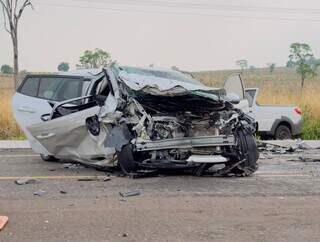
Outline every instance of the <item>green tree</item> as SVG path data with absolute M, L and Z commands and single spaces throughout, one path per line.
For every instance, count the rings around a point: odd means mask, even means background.
M 236 65 L 240 66 L 240 67 L 243 72 L 246 68 L 247 70 L 248 65 L 248 61 L 244 59 L 242 59 L 237 61 L 236 60 Z
M 6 74 L 13 74 L 13 68 L 10 66 L 6 64 L 5 64 L 1 66 L 1 73 Z
M 296 67 L 296 72 L 300 75 L 301 79 L 301 90 L 303 89 L 304 85 L 305 79 L 313 75 L 313 71 L 310 64 L 307 63 L 308 58 L 312 57 L 313 56 L 312 51 L 309 45 L 304 43 L 292 43 L 290 47 L 290 51 L 289 60 L 293 62 L 295 67 Z
M 70 68 L 69 63 L 65 62 L 61 62 L 58 66 L 57 69 L 60 71 L 64 71 L 65 72 L 69 71 Z
M 269 66 L 269 71 L 270 73 L 274 72 L 276 65 L 275 63 L 267 63 L 268 68 Z
M 96 48 L 95 50 L 86 50 L 80 58 L 79 61 L 79 65 L 78 63 L 77 68 L 83 69 L 98 68 L 104 67 L 111 63 L 111 55 L 105 51 L 101 49 Z

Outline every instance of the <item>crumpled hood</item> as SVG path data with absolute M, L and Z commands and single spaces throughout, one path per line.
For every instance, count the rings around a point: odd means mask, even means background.
M 202 93 L 206 95 L 207 98 L 218 99 L 219 94 L 223 89 L 208 87 L 199 83 L 200 84 L 193 83 L 189 83 L 181 81 L 151 76 L 147 76 L 136 74 L 120 73 L 120 76 L 124 83 L 131 89 L 135 91 L 141 91 L 152 95 L 163 96 L 169 96 L 184 95 L 188 93 L 192 93 L 198 95 Z

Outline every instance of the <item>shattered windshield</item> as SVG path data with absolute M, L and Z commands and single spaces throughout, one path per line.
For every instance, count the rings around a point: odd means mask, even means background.
M 199 85 L 203 85 L 198 81 L 180 72 L 176 71 L 172 71 L 168 70 L 168 71 L 157 70 L 147 69 L 132 67 L 121 67 L 121 69 L 125 71 L 129 74 L 134 74 L 146 76 L 150 76 L 159 78 L 163 78 L 167 79 L 180 81 Z

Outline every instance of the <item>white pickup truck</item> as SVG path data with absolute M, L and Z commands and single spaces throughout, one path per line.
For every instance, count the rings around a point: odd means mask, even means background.
M 257 129 L 259 134 L 264 136 L 271 137 L 277 139 L 289 139 L 302 133 L 302 113 L 300 108 L 295 106 L 266 105 L 260 105 L 257 103 L 257 99 L 259 92 L 259 88 L 246 88 L 245 93 L 246 97 L 249 103 L 249 116 L 255 119 L 258 125 Z

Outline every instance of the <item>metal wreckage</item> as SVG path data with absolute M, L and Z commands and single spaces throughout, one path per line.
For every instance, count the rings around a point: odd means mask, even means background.
M 227 85 L 231 91 L 226 88 L 211 88 L 184 74 L 176 74 L 171 78 L 172 73 L 158 70 L 124 67 L 112 65 L 95 76 L 90 85 L 90 95 L 54 104 L 51 114 L 44 114 L 42 119 L 46 121 L 32 125 L 26 128 L 30 142 L 35 146 L 39 143 L 47 152 L 48 157 L 72 159 L 87 164 L 98 167 L 119 166 L 125 174 L 146 174 L 166 170 L 179 170 L 188 171 L 196 175 L 228 175 L 247 176 L 257 171 L 258 150 L 253 136 L 256 129 L 255 121 L 244 113 L 242 109 L 236 106 L 244 99 L 242 82 L 239 75 L 234 75 Z M 237 87 L 241 97 L 232 93 Z M 56 134 L 51 137 L 45 136 L 52 133 Z

